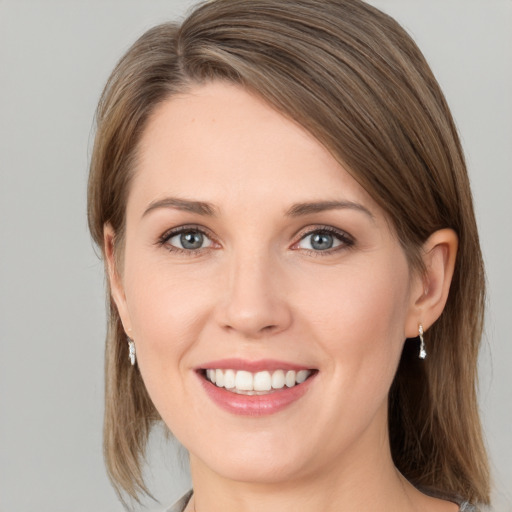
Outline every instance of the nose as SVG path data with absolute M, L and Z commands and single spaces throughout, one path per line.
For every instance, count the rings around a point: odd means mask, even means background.
M 253 254 L 247 257 L 234 258 L 226 272 L 227 276 L 223 299 L 219 304 L 218 317 L 221 327 L 226 330 L 236 332 L 247 339 L 257 339 L 272 334 L 276 334 L 285 330 L 291 325 L 292 315 L 289 302 L 286 298 L 286 292 L 283 273 L 278 264 L 269 256 Z

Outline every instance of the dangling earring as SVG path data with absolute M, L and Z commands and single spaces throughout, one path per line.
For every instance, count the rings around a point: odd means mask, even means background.
M 427 354 L 424 339 L 424 335 L 423 337 L 424 332 L 422 324 L 421 325 L 420 323 L 418 331 L 419 329 L 420 347 L 419 358 L 423 360 L 427 357 Z
M 132 366 L 134 366 L 136 361 L 135 343 L 134 342 L 132 339 L 128 338 L 127 337 L 129 348 L 129 358 Z

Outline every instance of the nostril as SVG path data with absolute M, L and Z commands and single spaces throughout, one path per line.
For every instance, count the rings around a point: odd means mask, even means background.
M 278 324 L 264 325 L 261 327 L 257 325 L 252 325 L 248 322 L 239 324 L 237 323 L 226 323 L 223 328 L 227 331 L 233 331 L 239 333 L 241 333 L 244 338 L 259 338 L 266 335 L 270 335 L 279 332 L 280 328 Z

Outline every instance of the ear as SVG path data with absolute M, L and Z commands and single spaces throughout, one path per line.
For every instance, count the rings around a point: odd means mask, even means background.
M 442 229 L 433 233 L 424 244 L 422 250 L 422 257 L 426 274 L 418 275 L 413 287 L 411 298 L 411 306 L 406 327 L 406 337 L 411 338 L 418 336 L 418 328 L 421 323 L 425 331 L 439 318 L 446 304 L 453 275 L 458 247 L 458 236 L 452 229 Z
M 130 338 L 132 332 L 130 317 L 128 311 L 122 276 L 116 259 L 115 250 L 115 232 L 110 224 L 105 224 L 103 232 L 104 244 L 104 255 L 107 268 L 111 296 L 115 303 L 125 331 Z

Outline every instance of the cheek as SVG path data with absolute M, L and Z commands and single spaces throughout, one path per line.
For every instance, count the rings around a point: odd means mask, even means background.
M 409 275 L 407 263 L 404 257 L 399 254 L 396 258 L 388 259 L 369 265 L 353 266 L 325 276 L 315 275 L 315 286 L 309 289 L 316 291 L 303 300 L 304 304 L 303 308 L 307 311 L 315 332 L 320 333 L 319 340 L 324 346 L 325 352 L 330 354 L 346 372 L 350 369 L 351 377 L 364 373 L 366 379 L 387 379 L 394 374 L 405 338 L 405 324 L 408 312 L 409 296 Z
M 407 264 L 403 263 L 403 271 L 385 271 L 387 265 L 359 268 L 350 267 L 350 272 L 339 272 L 337 279 L 333 275 L 323 281 L 317 275 L 316 284 L 330 292 L 310 294 L 307 309 L 305 299 L 303 306 L 308 315 L 311 336 L 315 337 L 319 353 L 325 354 L 321 364 L 326 369 L 323 379 L 325 408 L 334 414 L 337 427 L 328 448 L 334 452 L 356 438 L 373 420 L 378 411 L 386 410 L 387 396 L 396 371 L 405 338 L 404 327 L 407 313 L 409 281 Z M 346 422 L 348 410 L 352 421 Z
M 136 343 L 137 363 L 148 392 L 154 404 L 168 426 L 174 429 L 173 418 L 175 410 L 183 411 L 179 414 L 184 417 L 194 413 L 187 404 L 193 403 L 193 397 L 189 396 L 186 383 L 190 376 L 190 352 L 196 344 L 204 324 L 205 312 L 209 307 L 205 302 L 205 294 L 200 292 L 205 286 L 187 274 L 187 280 L 183 276 L 183 272 L 171 272 L 168 265 L 147 261 L 142 264 L 133 265 L 126 273 L 126 292 L 127 304 L 132 323 L 133 335 Z
M 210 306 L 205 293 L 205 276 L 174 266 L 170 266 L 164 251 L 157 257 L 138 256 L 133 249 L 125 268 L 125 286 L 127 306 L 132 324 L 133 336 L 136 342 L 138 363 L 145 380 L 171 377 L 184 371 L 186 363 L 185 355 L 198 338 L 198 334 L 204 325 L 205 313 Z

